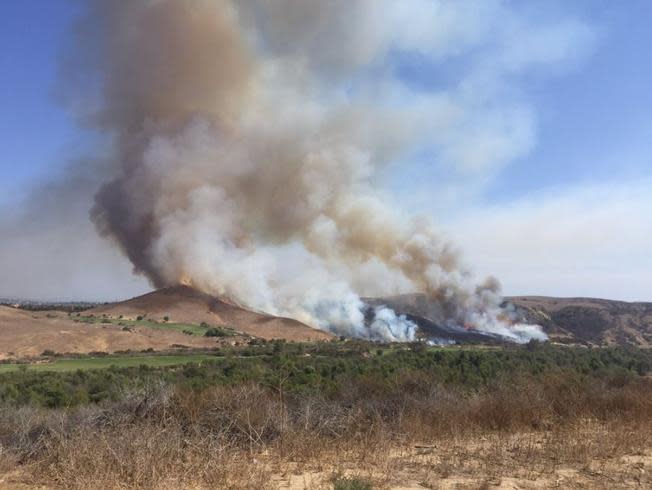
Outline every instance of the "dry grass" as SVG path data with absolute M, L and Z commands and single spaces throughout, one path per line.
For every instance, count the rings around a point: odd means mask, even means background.
M 36 357 L 46 350 L 55 352 L 86 353 L 96 351 L 114 352 L 121 350 L 141 350 L 149 348 L 160 350 L 170 349 L 176 343 L 198 348 L 208 348 L 217 346 L 215 340 L 199 336 L 190 336 L 178 331 L 153 329 L 144 327 L 139 327 L 130 331 L 123 331 L 121 325 L 99 324 L 93 325 L 74 321 L 78 318 L 59 312 L 28 311 L 0 306 L 0 359 L 16 359 Z
M 274 488 L 291 483 L 297 487 L 332 488 L 334 475 L 345 481 L 356 477 L 382 488 L 411 482 L 425 488 L 490 486 L 510 478 L 521 481 L 600 488 L 615 488 L 650 484 L 649 469 L 652 429 L 652 382 L 640 380 L 615 387 L 596 381 L 577 384 L 568 378 L 549 377 L 500 384 L 472 394 L 419 379 L 401 379 L 390 389 L 359 381 L 335 400 L 312 396 L 284 396 L 255 384 L 210 388 L 200 393 L 159 387 L 127 397 L 124 401 L 105 407 L 92 406 L 72 411 L 49 411 L 24 408 L 0 412 L 0 473 L 18 464 L 32 481 L 70 488 Z

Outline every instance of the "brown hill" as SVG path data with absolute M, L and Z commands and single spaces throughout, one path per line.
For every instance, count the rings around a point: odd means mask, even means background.
M 124 318 L 134 319 L 140 316 L 159 321 L 168 316 L 170 322 L 198 324 L 204 322 L 210 325 L 225 326 L 246 334 L 265 339 L 284 339 L 292 341 L 324 340 L 333 337 L 329 333 L 312 328 L 294 319 L 278 317 L 245 309 L 230 301 L 208 295 L 186 286 L 176 286 L 155 291 L 129 300 L 96 307 L 87 312 L 91 314 L 117 317 L 122 314 Z
M 28 311 L 0 305 L 0 359 L 38 356 L 46 350 L 62 353 L 87 353 L 95 351 L 112 352 L 120 350 L 141 350 L 146 349 L 165 350 L 178 345 L 185 345 L 191 347 L 215 347 L 216 340 L 198 336 L 189 336 L 177 331 L 139 327 L 126 331 L 120 325 L 102 324 L 90 324 L 78 322 L 63 311 Z
M 652 347 L 652 303 L 640 302 L 627 302 L 611 300 L 586 298 L 512 297 L 506 299 L 516 306 L 518 315 L 529 322 L 541 325 L 552 340 L 567 343 L 579 343 L 597 345 L 634 345 L 644 347 Z
M 633 345 L 643 347 L 652 347 L 652 303 L 633 303 L 600 299 L 580 298 L 526 297 L 506 297 L 506 302 L 514 305 L 518 317 L 522 321 L 541 325 L 552 341 L 566 343 L 573 343 L 591 345 Z M 469 341 L 491 341 L 492 339 L 477 332 L 469 332 L 444 326 L 443 319 L 444 315 L 439 306 L 422 294 L 406 294 L 390 297 L 366 299 L 367 304 L 374 306 L 383 304 L 406 316 L 419 325 L 422 334 L 428 337 L 446 338 L 460 342 Z

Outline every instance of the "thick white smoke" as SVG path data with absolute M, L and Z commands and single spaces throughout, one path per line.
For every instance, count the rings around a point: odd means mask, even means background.
M 545 337 L 537 327 L 514 324 L 503 309 L 495 282 L 479 287 L 460 264 L 456 253 L 427 219 L 407 217 L 390 204 L 398 199 L 377 189 L 377 179 L 382 171 L 424 145 L 434 146 L 446 161 L 474 168 L 496 166 L 528 149 L 532 135 L 526 110 L 491 107 L 491 128 L 480 130 L 476 107 L 492 105 L 472 85 L 486 78 L 484 70 L 461 82 L 458 91 L 416 91 L 400 76 L 393 60 L 399 55 L 442 61 L 474 48 L 496 29 L 496 16 L 509 19 L 510 34 L 519 24 L 497 1 L 378 0 L 293 1 L 289 0 L 92 0 L 80 32 L 73 80 L 83 81 L 87 92 L 70 97 L 85 123 L 111 135 L 114 178 L 99 190 L 92 216 L 100 230 L 120 245 L 137 269 L 158 286 L 186 283 L 212 294 L 225 295 L 248 307 L 291 317 L 339 334 L 400 341 L 415 339 L 416 325 L 384 307 L 366 319 L 360 295 L 421 291 L 440 303 L 449 324 L 485 331 L 517 341 Z M 508 56 L 503 69 L 516 69 Z

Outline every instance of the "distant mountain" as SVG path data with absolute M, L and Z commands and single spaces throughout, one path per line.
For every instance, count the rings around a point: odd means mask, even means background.
M 524 320 L 541 325 L 553 341 L 565 343 L 578 343 L 590 345 L 633 345 L 643 347 L 652 347 L 652 303 L 644 302 L 627 302 L 611 300 L 587 298 L 570 298 L 536 297 L 513 297 L 505 299 L 516 306 L 518 315 Z
M 642 347 L 652 347 L 652 303 L 633 303 L 610 300 L 585 298 L 519 297 L 507 297 L 504 302 L 513 304 L 519 321 L 541 325 L 552 342 L 591 345 L 632 345 Z M 407 294 L 396 296 L 364 299 L 369 306 L 385 305 L 391 308 L 398 314 L 404 315 L 418 325 L 422 336 L 453 340 L 457 342 L 496 342 L 495 338 L 477 331 L 446 327 L 442 321 L 443 315 L 437 304 L 431 301 L 423 294 Z

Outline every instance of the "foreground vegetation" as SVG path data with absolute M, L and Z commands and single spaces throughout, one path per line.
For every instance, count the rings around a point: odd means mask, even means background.
M 0 412 L 0 468 L 23 467 L 33 481 L 54 483 L 66 488 L 150 487 L 275 488 L 295 474 L 325 488 L 376 488 L 398 483 L 408 470 L 426 488 L 437 488 L 443 479 L 484 477 L 483 484 L 505 476 L 555 480 L 569 464 L 594 488 L 650 483 L 649 474 L 621 465 L 618 470 L 608 470 L 612 461 L 649 452 L 652 434 L 652 352 L 626 349 L 577 349 L 535 345 L 494 350 L 426 348 L 422 345 L 386 347 L 358 342 L 306 344 L 270 343 L 217 352 L 215 358 L 178 366 L 118 367 L 60 372 L 17 371 L 0 375 L 0 399 L 5 409 Z
M 18 406 L 29 405 L 57 408 L 109 401 L 119 401 L 125 392 L 146 389 L 153 384 L 200 390 L 213 386 L 233 386 L 249 383 L 256 383 L 273 390 L 299 395 L 318 394 L 336 398 L 351 382 L 361 382 L 386 388 L 394 385 L 402 379 L 412 379 L 415 383 L 435 382 L 467 390 L 476 390 L 513 379 L 532 378 L 543 375 L 563 375 L 567 381 L 581 385 L 589 376 L 609 383 L 621 384 L 652 372 L 652 351 L 618 348 L 598 349 L 576 349 L 534 344 L 528 347 L 514 347 L 502 349 L 450 348 L 428 348 L 421 344 L 385 347 L 362 342 L 336 342 L 305 344 L 273 342 L 256 344 L 243 348 L 224 348 L 206 352 L 163 355 L 126 354 L 100 357 L 82 356 L 72 359 L 50 358 L 50 362 L 31 364 L 0 364 L 0 403 Z

